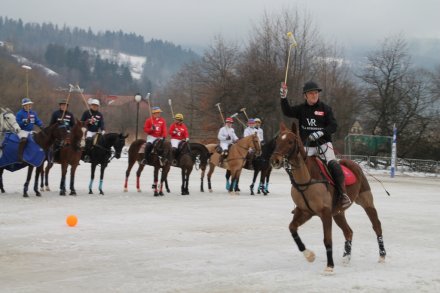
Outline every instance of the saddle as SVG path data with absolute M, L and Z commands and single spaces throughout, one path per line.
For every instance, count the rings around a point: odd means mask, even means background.
M 341 164 L 341 167 L 344 174 L 345 181 L 345 185 L 347 186 L 355 184 L 357 180 L 356 177 L 350 169 L 345 166 Z M 318 157 L 314 157 L 322 173 L 326 178 L 330 184 L 335 185 L 333 179 L 330 174 L 326 164 Z

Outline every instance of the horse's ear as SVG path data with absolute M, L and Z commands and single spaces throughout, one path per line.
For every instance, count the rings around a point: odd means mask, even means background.
M 11 109 L 7 107 L 5 110 L 11 112 L 13 111 Z
M 293 122 L 291 127 L 291 131 L 296 134 L 298 134 L 298 128 L 295 122 Z
M 282 121 L 280 124 L 280 132 L 286 131 L 287 129 L 287 128 L 284 122 Z

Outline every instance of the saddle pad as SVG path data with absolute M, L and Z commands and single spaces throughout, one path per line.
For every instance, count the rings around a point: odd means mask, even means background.
M 21 139 L 14 133 L 7 133 L 1 147 L 2 147 L 3 154 L 0 158 L 0 166 L 10 171 L 15 171 L 21 169 L 27 165 L 18 161 L 18 146 Z M 40 166 L 43 162 L 45 158 L 45 153 L 41 147 L 33 140 L 32 136 L 28 136 L 28 140 L 25 147 L 23 155 L 23 161 L 35 167 Z
M 341 165 L 345 180 L 345 185 L 348 186 L 353 184 L 357 181 L 356 177 L 350 169 L 345 166 L 341 164 Z M 321 171 L 325 176 L 328 181 L 334 186 L 334 182 L 331 176 L 328 172 L 327 168 L 324 164 L 319 158 L 315 158 L 316 161 Z

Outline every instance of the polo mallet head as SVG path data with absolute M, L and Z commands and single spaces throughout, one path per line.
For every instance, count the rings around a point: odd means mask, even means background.
M 222 113 L 220 105 L 221 103 L 220 102 L 214 105 L 218 108 L 218 109 L 222 119 L 223 123 L 225 123 L 225 120 Z
M 239 120 L 238 113 L 235 113 L 230 116 L 232 118 L 236 118 L 243 126 L 244 127 L 246 128 L 247 127 L 244 122 L 240 119 Z
M 297 43 L 292 32 L 288 32 L 287 35 L 288 40 L 290 44 L 289 46 L 287 62 L 286 66 L 285 79 L 284 84 L 287 85 L 287 78 L 289 66 L 290 60 L 290 56 L 292 47 L 296 47 L 297 45 Z
M 246 108 L 241 108 L 240 111 L 241 112 L 245 115 L 246 119 L 249 120 L 249 118 L 246 112 Z
M 170 108 L 172 116 L 173 120 L 175 116 L 174 115 L 172 104 L 172 100 L 170 99 L 168 99 L 168 101 Z
M 149 100 L 151 93 L 147 93 L 145 97 L 142 99 L 147 102 L 148 102 L 149 105 Z
M 26 65 L 22 65 L 21 67 L 26 70 L 31 70 L 32 68 L 31 67 Z

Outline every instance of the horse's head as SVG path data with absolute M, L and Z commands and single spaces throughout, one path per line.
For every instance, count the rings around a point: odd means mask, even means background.
M 121 156 L 121 153 L 123 148 L 125 145 L 125 140 L 128 136 L 129 135 L 124 135 L 121 133 L 119 134 L 118 134 L 113 144 L 113 147 L 115 151 L 115 156 L 118 160 Z
M 292 132 L 286 127 L 284 123 L 281 123 L 280 129 L 280 133 L 277 138 L 275 148 L 271 157 L 270 160 L 272 167 L 278 169 L 282 167 L 286 162 L 290 162 L 293 158 L 297 157 L 298 153 L 304 153 L 303 147 L 298 133 Z
M 255 152 L 255 154 L 257 157 L 261 155 L 262 154 L 262 150 L 260 140 L 257 134 L 255 132 L 252 136 L 252 147 Z
M 13 132 L 18 133 L 21 129 L 19 125 L 16 120 L 16 118 L 13 112 L 8 108 L 1 108 L 1 112 L 0 126 L 2 130 L 12 131 Z

